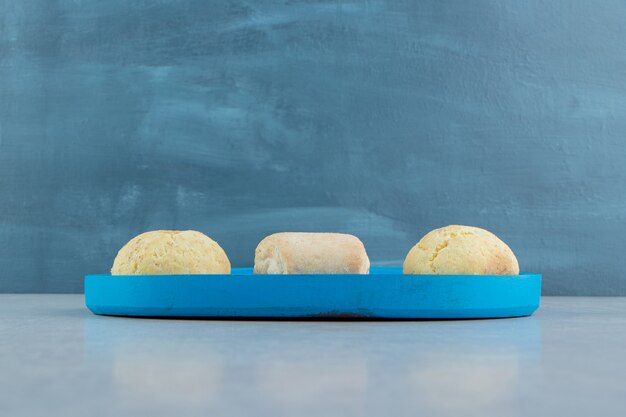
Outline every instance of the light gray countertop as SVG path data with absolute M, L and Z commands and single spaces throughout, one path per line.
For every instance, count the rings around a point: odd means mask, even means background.
M 327 322 L 319 321 L 228 321 L 135 319 L 95 316 L 85 309 L 82 295 L 0 295 L 0 416 L 152 416 L 335 416 L 359 415 L 504 416 L 591 416 L 626 415 L 626 298 L 574 298 L 544 297 L 537 313 L 530 318 L 466 321 Z

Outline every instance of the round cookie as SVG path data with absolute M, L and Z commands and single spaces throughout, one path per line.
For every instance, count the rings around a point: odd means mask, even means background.
M 480 275 L 519 275 L 518 261 L 510 248 L 494 234 L 486 230 L 476 227 L 456 225 L 452 225 L 433 230 L 424 236 L 408 253 L 403 265 L 403 274 L 457 274 Z
M 133 238 L 120 249 L 114 261 L 111 271 L 111 275 L 138 275 L 161 274 L 229 274 L 231 269 L 229 260 L 223 249 L 214 241 L 202 233 L 195 231 L 158 230 L 143 233 Z

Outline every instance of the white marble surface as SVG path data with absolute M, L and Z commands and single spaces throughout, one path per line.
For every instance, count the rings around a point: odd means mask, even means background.
M 543 298 L 540 310 L 531 318 L 469 321 L 331 322 L 168 320 L 118 318 L 94 316 L 84 308 L 82 295 L 0 295 L 0 416 L 188 416 L 345 416 L 349 415 L 514 416 L 609 416 L 626 415 L 626 298 Z

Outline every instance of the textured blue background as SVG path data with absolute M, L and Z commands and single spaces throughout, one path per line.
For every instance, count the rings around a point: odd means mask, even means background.
M 626 1 L 369 1 L 365 2 L 181 1 L 106 1 L 0 0 L 0 292 L 51 292 L 82 291 L 83 273 L 106 273 L 118 248 L 137 232 L 158 228 L 197 229 L 215 238 L 226 249 L 234 266 L 251 266 L 255 244 L 267 233 L 283 230 L 342 231 L 361 236 L 375 265 L 399 265 L 410 247 L 429 229 L 454 222 L 485 227 L 500 235 L 516 251 L 523 269 L 543 272 L 545 294 L 626 295 L 622 258 L 626 251 Z

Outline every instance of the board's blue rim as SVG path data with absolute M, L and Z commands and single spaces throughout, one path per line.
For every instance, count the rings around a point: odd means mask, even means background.
M 400 267 L 371 267 L 371 274 L 311 275 L 254 275 L 251 268 L 233 268 L 232 274 L 148 275 L 122 275 L 98 274 L 85 276 L 85 299 L 87 307 L 95 314 L 120 316 L 244 318 L 362 317 L 374 319 L 447 319 L 516 317 L 530 315 L 539 307 L 541 287 L 541 274 L 526 272 L 516 275 L 403 275 Z

